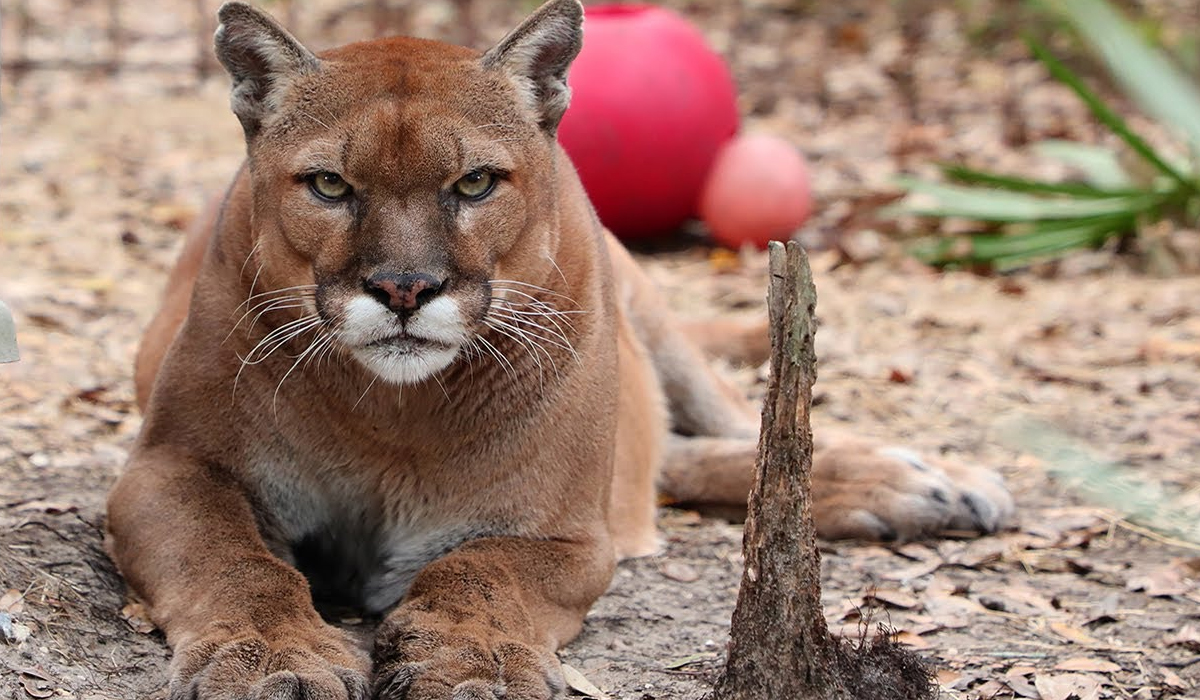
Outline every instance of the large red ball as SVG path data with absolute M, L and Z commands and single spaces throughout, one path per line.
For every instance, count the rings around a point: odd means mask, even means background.
M 583 48 L 568 74 L 574 97 L 559 128 L 559 139 L 572 158 L 603 223 L 626 240 L 670 232 L 696 213 L 700 191 L 717 151 L 738 129 L 738 116 L 735 87 L 725 62 L 708 46 L 700 32 L 680 16 L 660 7 L 637 5 L 589 6 L 586 11 Z
M 791 143 L 782 138 L 764 134 L 750 134 L 737 136 L 724 146 L 718 154 L 700 199 L 700 214 L 717 242 L 735 249 L 748 243 L 763 249 L 770 240 L 787 240 L 811 214 L 813 206 L 810 178 L 803 156 Z

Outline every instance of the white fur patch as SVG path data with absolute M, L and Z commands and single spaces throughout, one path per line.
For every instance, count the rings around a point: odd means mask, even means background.
M 441 296 L 423 305 L 407 324 L 407 331 L 416 337 L 425 338 L 449 344 L 457 345 L 465 342 L 467 333 L 458 303 L 449 297 Z
M 399 320 L 392 312 L 377 301 L 365 295 L 359 295 L 351 299 L 343 309 L 343 321 L 339 329 L 339 338 L 349 346 L 365 345 L 378 339 L 398 332 L 402 329 Z
M 417 383 L 433 375 L 451 364 L 457 355 L 459 347 L 446 348 L 441 346 L 431 347 L 395 348 L 388 345 L 352 349 L 352 353 L 357 360 L 384 380 L 394 384 L 410 384 Z
M 379 302 L 365 295 L 359 295 L 350 300 L 343 309 L 343 318 L 338 337 L 347 346 L 358 361 L 385 381 L 396 384 L 408 384 L 420 382 L 450 365 L 469 336 L 458 302 L 448 297 L 438 297 L 418 309 L 406 323 Z

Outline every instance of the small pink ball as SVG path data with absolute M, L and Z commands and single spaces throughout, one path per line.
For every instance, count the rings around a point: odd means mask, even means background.
M 583 46 L 568 75 L 574 96 L 557 132 L 560 142 L 570 155 L 602 222 L 625 240 L 668 234 L 696 214 L 701 188 L 718 149 L 736 133 L 739 120 L 735 87 L 725 61 L 708 46 L 700 31 L 677 13 L 650 4 L 588 5 L 585 18 Z
M 710 230 L 712 238 L 723 245 L 736 249 L 747 243 L 763 249 L 770 240 L 786 240 L 805 222 L 812 212 L 813 206 L 809 174 L 803 157 L 797 148 L 783 138 L 764 134 L 751 134 L 736 136 L 719 151 L 701 195 L 699 212 Z

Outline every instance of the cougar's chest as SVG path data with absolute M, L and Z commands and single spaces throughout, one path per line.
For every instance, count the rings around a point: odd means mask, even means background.
M 270 549 L 306 574 L 316 600 L 359 607 L 373 613 L 385 610 L 401 599 L 422 567 L 478 533 L 482 530 L 469 516 L 450 505 L 433 503 L 421 493 L 394 489 L 387 492 L 355 476 L 353 460 L 336 469 L 290 449 L 265 451 L 253 458 L 249 473 L 261 531 Z M 402 459 L 394 468 L 403 469 Z

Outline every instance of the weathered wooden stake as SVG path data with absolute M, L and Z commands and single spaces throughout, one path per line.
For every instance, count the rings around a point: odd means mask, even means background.
M 848 697 L 839 672 L 835 642 L 829 635 L 820 600 L 820 562 L 810 504 L 812 455 L 812 437 L 809 414 L 816 371 L 814 346 L 816 293 L 806 255 L 798 242 L 770 243 L 770 281 L 768 299 L 772 351 L 770 376 L 764 405 L 755 484 L 751 493 L 744 533 L 745 568 L 733 620 L 727 665 L 714 690 L 714 700 L 834 700 Z

